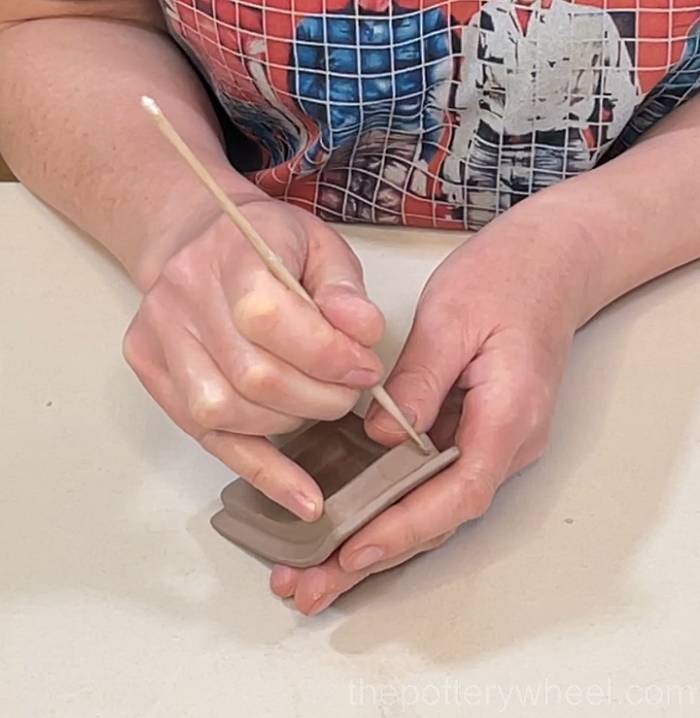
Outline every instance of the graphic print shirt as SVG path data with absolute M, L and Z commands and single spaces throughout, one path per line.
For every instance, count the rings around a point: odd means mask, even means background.
M 251 140 L 257 150 L 249 178 L 271 195 L 298 204 L 329 220 L 475 229 L 538 190 L 585 171 L 626 149 L 649 127 L 700 89 L 700 0 L 226 0 L 161 0 L 171 32 L 206 78 L 231 124 Z

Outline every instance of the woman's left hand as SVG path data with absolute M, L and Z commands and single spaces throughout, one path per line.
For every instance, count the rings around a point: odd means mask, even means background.
M 419 431 L 428 431 L 439 449 L 455 443 L 461 450 L 461 459 L 378 516 L 351 538 L 323 564 L 306 570 L 275 565 L 271 577 L 272 590 L 281 597 L 294 597 L 296 607 L 305 614 L 318 614 L 340 595 L 371 574 L 396 566 L 417 554 L 440 546 L 461 524 L 484 514 L 503 481 L 540 457 L 545 447 L 560 382 L 575 329 L 583 322 L 592 261 L 586 232 L 577 207 L 564 205 L 545 192 L 526 201 L 494 221 L 455 251 L 434 273 L 421 296 L 412 331 L 386 387 Z M 407 438 L 388 415 L 374 404 L 365 421 L 369 436 L 391 446 Z

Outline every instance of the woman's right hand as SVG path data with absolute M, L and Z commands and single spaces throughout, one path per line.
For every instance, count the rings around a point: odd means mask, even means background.
M 297 465 L 285 457 L 264 437 L 296 430 L 305 419 L 333 420 L 349 412 L 362 390 L 380 382 L 383 367 L 371 348 L 381 337 L 385 323 L 379 310 L 366 297 L 359 261 L 334 229 L 304 210 L 266 198 L 240 206 L 245 215 L 303 285 L 321 309 L 321 313 L 286 288 L 271 275 L 250 245 L 226 216 L 219 216 L 207 229 L 184 244 L 164 265 L 156 282 L 148 289 L 124 339 L 124 356 L 147 390 L 178 426 L 196 439 L 204 448 L 269 497 L 305 520 L 316 520 L 322 511 L 323 497 L 315 481 Z

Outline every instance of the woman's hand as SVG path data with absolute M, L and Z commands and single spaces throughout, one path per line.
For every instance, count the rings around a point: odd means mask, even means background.
M 240 208 L 316 301 L 320 312 L 279 284 L 226 216 L 218 217 L 208 228 L 186 242 L 165 264 L 157 281 L 148 290 L 124 340 L 125 357 L 151 395 L 180 427 L 199 441 L 202 446 L 276 502 L 308 521 L 321 514 L 323 499 L 318 486 L 302 469 L 279 453 L 264 436 L 292 431 L 306 419 L 334 420 L 348 412 L 356 402 L 360 390 L 378 383 L 382 374 L 381 362 L 369 348 L 379 340 L 383 331 L 382 313 L 366 298 L 360 264 L 342 239 L 327 225 L 305 211 L 268 199 L 252 201 Z
M 461 524 L 485 513 L 503 480 L 542 456 L 562 373 L 585 300 L 588 270 L 585 230 L 566 216 L 576 216 L 575 208 L 549 208 L 546 196 L 505 214 L 459 248 L 437 269 L 423 292 L 409 339 L 386 387 L 419 431 L 429 431 L 438 447 L 459 446 L 462 456 L 455 464 L 395 504 L 352 537 L 325 564 L 305 570 L 276 565 L 270 579 L 274 593 L 293 598 L 298 609 L 312 615 L 326 608 L 335 598 L 371 574 L 395 566 L 417 554 L 441 545 Z M 366 428 L 371 437 L 390 446 L 405 439 L 384 411 L 374 404 L 367 415 Z

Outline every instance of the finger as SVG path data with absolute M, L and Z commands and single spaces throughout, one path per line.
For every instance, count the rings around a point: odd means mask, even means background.
M 167 367 L 164 354 L 157 335 L 143 319 L 138 312 L 127 328 L 122 341 L 122 352 L 125 359 L 134 371 L 147 371 L 151 373 L 155 371 L 166 371 Z
M 253 403 L 283 414 L 309 419 L 334 420 L 348 412 L 355 404 L 359 396 L 358 391 L 346 386 L 319 381 L 305 374 L 264 349 L 254 346 L 240 334 L 234 323 L 227 305 L 223 298 L 209 307 L 206 317 L 202 317 L 200 328 L 202 345 L 206 347 L 224 376 L 239 395 Z
M 199 440 L 204 448 L 218 458 L 238 475 L 247 480 L 271 499 L 279 503 L 304 520 L 315 520 L 322 512 L 323 498 L 319 488 L 310 476 L 293 462 L 285 457 L 266 440 L 224 432 L 203 430 L 192 418 L 183 394 L 179 391 L 165 366 L 165 357 L 159 342 L 146 324 L 137 319 L 128 330 L 124 342 L 124 353 L 146 389 L 180 428 Z
M 233 307 L 233 319 L 238 330 L 246 339 L 292 365 L 305 374 L 321 381 L 341 383 L 351 387 L 366 388 L 378 383 L 382 374 L 382 365 L 376 354 L 334 327 L 318 310 L 273 280 L 268 280 L 256 289 L 242 297 Z
M 507 476 L 512 476 L 522 471 L 529 466 L 542 458 L 547 443 L 548 433 L 548 425 L 531 435 L 519 449 L 516 454 L 507 472 Z
M 331 421 L 345 415 L 356 403 L 359 397 L 359 391 L 345 386 L 321 382 L 306 375 L 262 349 L 255 348 L 236 357 L 233 363 L 235 367 L 229 375 L 236 391 L 250 401 L 260 406 L 265 406 L 275 411 L 308 419 L 314 419 Z
M 323 313 L 335 327 L 364 346 L 372 346 L 378 342 L 383 333 L 384 321 L 380 311 L 367 298 L 363 283 L 361 265 L 352 251 L 341 237 L 329 226 L 287 205 L 281 213 L 270 213 L 270 205 L 248 206 L 246 213 L 253 224 L 264 229 L 263 236 L 291 272 L 298 277 Z M 252 288 L 258 272 L 269 274 L 258 257 L 237 248 L 233 261 L 237 275 L 241 278 L 231 290 L 240 296 Z M 246 264 L 245 271 L 241 271 L 242 262 Z
M 288 598 L 294 594 L 298 581 L 303 574 L 304 569 L 279 564 L 272 567 L 270 578 L 270 588 L 275 594 L 281 598 Z
M 434 313 L 419 311 L 402 353 L 385 386 L 388 392 L 419 432 L 425 432 L 432 426 L 448 393 L 473 355 L 474 350 L 464 335 L 463 317 L 451 319 L 448 311 L 443 314 L 440 327 L 436 327 Z M 381 443 L 391 445 L 399 443 L 406 438 L 405 432 L 385 410 L 374 404 L 367 413 L 365 426 L 369 436 Z M 435 335 L 439 328 L 439 342 Z
M 361 264 L 354 253 L 343 239 L 331 227 L 318 227 L 308 235 L 309 248 L 303 278 L 303 283 L 325 316 L 333 326 L 364 346 L 373 346 L 381 339 L 384 329 L 384 319 L 379 309 L 368 299 L 364 283 Z
M 455 445 L 455 435 L 461 418 L 462 408 L 465 393 L 463 389 L 453 388 L 448 394 L 430 431 L 430 437 L 434 444 L 440 451 Z
M 237 396 L 194 334 L 179 323 L 186 321 L 173 297 L 166 293 L 164 302 L 162 292 L 156 301 L 153 294 L 145 296 L 137 315 L 125 335 L 124 352 L 127 360 L 143 378 L 147 376 L 147 390 L 184 431 L 198 438 L 207 430 L 216 429 L 236 430 L 247 433 L 269 434 L 284 433 L 295 430 L 300 424 L 300 419 L 261 408 L 241 397 Z M 222 302 L 211 296 L 208 306 L 218 307 Z M 178 324 L 173 321 L 172 316 L 180 318 Z
M 320 489 L 313 479 L 297 464 L 285 456 L 266 439 L 262 438 L 218 431 L 210 431 L 203 436 L 200 443 L 208 451 L 266 496 L 306 521 L 316 520 L 321 515 L 323 504 L 323 497 Z
M 326 608 L 339 596 L 348 591 L 370 575 L 393 568 L 409 560 L 419 554 L 436 548 L 444 543 L 452 534 L 450 533 L 435 538 L 423 545 L 414 547 L 403 554 L 377 564 L 365 570 L 348 572 L 343 569 L 338 560 L 338 553 L 334 554 L 323 565 L 304 570 L 300 575 L 296 576 L 296 588 L 294 594 L 295 605 L 298 610 L 308 615 L 316 615 Z
M 196 438 L 201 435 L 201 428 L 192 418 L 187 406 L 169 374 L 162 348 L 155 334 L 137 316 L 131 324 L 124 337 L 122 350 L 126 361 L 135 373 L 145 389 L 176 425 L 188 434 Z
M 345 543 L 340 552 L 340 565 L 348 571 L 365 569 L 375 563 L 403 553 L 457 527 L 464 522 L 481 516 L 489 506 L 497 488 L 505 478 L 514 458 L 526 436 L 522 423 L 511 415 L 508 407 L 503 407 L 503 413 L 484 408 L 480 392 L 485 390 L 478 387 L 467 393 L 464 402 L 462 419 L 458 428 L 456 442 L 462 452 L 457 462 L 437 476 L 421 486 L 384 512 Z
M 236 392 L 198 340 L 187 331 L 166 326 L 161 328 L 160 335 L 167 364 L 174 381 L 177 392 L 185 398 L 192 419 L 205 430 L 217 429 L 246 434 L 264 435 L 288 433 L 297 429 L 303 422 L 298 417 L 264 407 L 250 401 Z

